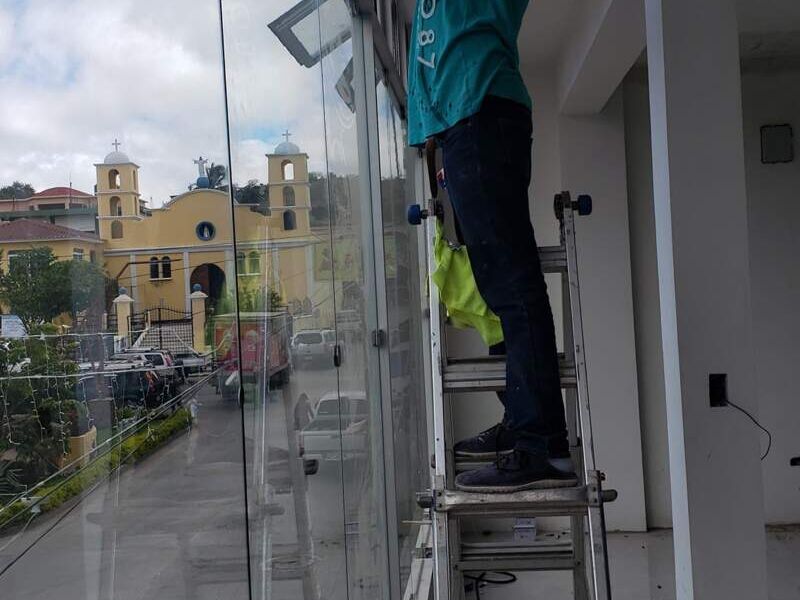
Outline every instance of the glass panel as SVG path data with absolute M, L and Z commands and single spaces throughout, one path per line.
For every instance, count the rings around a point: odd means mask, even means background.
M 341 599 L 348 598 L 343 472 L 351 470 L 352 454 L 357 452 L 364 435 L 340 432 L 353 424 L 348 401 L 339 399 L 339 379 L 334 365 L 335 333 L 335 302 L 331 234 L 331 207 L 325 139 L 325 107 L 321 62 L 304 61 L 302 57 L 322 55 L 319 18 L 312 2 L 225 0 L 223 10 L 232 161 L 231 178 L 233 193 L 237 252 L 261 254 L 260 271 L 238 276 L 247 481 L 250 536 L 252 598 Z M 302 51 L 284 35 L 300 17 Z M 238 381 L 230 380 L 229 388 L 238 389 Z
M 417 236 L 419 229 L 409 226 L 406 217 L 406 207 L 414 202 L 412 185 L 407 183 L 405 154 L 406 150 L 405 125 L 389 92 L 383 82 L 379 82 L 377 88 L 378 124 L 386 288 L 389 327 L 388 342 L 390 359 L 392 423 L 398 530 L 400 550 L 401 585 L 405 587 L 419 528 L 416 523 L 424 516 L 416 501 L 416 493 L 428 487 L 427 433 L 425 412 L 421 299 L 422 295 L 419 284 L 419 264 Z
M 235 277 L 231 209 L 226 179 L 227 146 L 218 3 L 214 0 L 124 3 L 89 0 L 77 3 L 19 1 L 1 2 L 0 113 L 14 115 L 11 127 L 3 127 L 0 217 L 5 221 L 0 246 L 0 310 L 3 314 L 0 347 L 0 597 L 12 599 L 203 598 L 246 598 L 248 575 L 241 411 L 217 383 L 231 374 L 223 350 L 230 345 L 212 317 L 230 314 Z M 217 375 L 216 361 L 223 363 L 225 376 Z
M 364 49 L 359 30 L 354 30 L 347 40 L 322 57 L 322 67 L 328 166 L 327 177 L 333 236 L 331 277 L 334 285 L 337 335 L 343 350 L 343 360 L 339 372 L 339 386 L 342 396 L 340 415 L 342 431 L 344 500 L 349 598 L 370 600 L 389 597 L 389 584 L 382 412 L 379 363 L 379 349 L 373 345 L 370 331 L 376 328 L 376 298 L 370 181 L 366 176 L 369 166 L 365 131 L 360 130 L 366 123 L 366 108 L 359 98 L 364 89 Z M 339 22 L 329 23 L 321 19 L 322 39 L 330 39 Z M 345 402 L 344 397 L 364 399 L 368 408 L 364 413 L 359 407 L 361 403 Z M 354 27 L 360 27 L 360 21 L 354 19 Z

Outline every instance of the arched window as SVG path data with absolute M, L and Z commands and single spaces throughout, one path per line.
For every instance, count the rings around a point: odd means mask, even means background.
M 121 180 L 119 171 L 115 169 L 111 169 L 108 174 L 109 184 L 109 189 L 120 189 L 121 185 Z
M 161 277 L 167 279 L 172 277 L 171 263 L 171 259 L 168 255 L 161 258 Z
M 138 179 L 137 172 L 135 169 L 132 174 L 133 176 L 133 185 L 134 191 L 138 191 Z
M 149 267 L 149 277 L 151 280 L 155 280 L 159 279 L 159 261 L 158 257 L 151 257 Z
M 238 273 L 242 274 L 246 273 L 246 269 L 245 252 L 237 252 L 236 259 L 236 265 Z
M 248 254 L 248 261 L 249 273 L 254 274 L 260 272 L 260 257 L 259 252 L 253 251 Z
M 281 163 L 282 175 L 284 181 L 289 181 L 294 180 L 295 175 L 294 170 L 294 166 L 291 160 L 286 160 Z
M 283 187 L 283 201 L 285 207 L 293 207 L 296 205 L 295 194 L 293 187 L 288 186 Z
M 288 210 L 283 213 L 283 227 L 285 231 L 296 230 L 296 216 L 294 211 Z
M 110 216 L 122 216 L 122 211 L 121 200 L 118 196 L 113 196 L 110 200 Z
M 122 222 L 118 221 L 113 221 L 111 224 L 111 235 L 112 239 L 121 239 L 123 236 L 123 226 Z

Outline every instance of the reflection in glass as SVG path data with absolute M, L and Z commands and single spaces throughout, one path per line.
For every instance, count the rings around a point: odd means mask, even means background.
M 353 400 L 354 416 L 347 417 L 350 404 L 341 398 L 334 353 L 336 344 L 330 208 L 325 139 L 322 76 L 320 64 L 301 65 L 276 35 L 263 24 L 287 19 L 301 8 L 306 12 L 299 30 L 311 53 L 320 56 L 320 35 L 315 3 L 272 2 L 224 1 L 223 7 L 232 165 L 231 172 L 237 252 L 241 254 L 237 276 L 240 320 L 237 334 L 242 341 L 241 360 L 250 543 L 251 592 L 254 598 L 347 599 L 347 587 L 342 472 L 351 457 L 342 448 L 348 446 L 349 454 L 358 453 L 360 435 L 341 434 L 343 420 L 358 429 L 357 418 L 364 410 Z M 238 389 L 238 380 L 229 384 Z
M 224 359 L 225 335 L 213 317 L 235 319 L 232 283 L 235 279 L 231 210 L 225 174 L 227 153 L 218 6 L 213 0 L 143 1 L 132 4 L 86 0 L 67 9 L 58 2 L 0 2 L 0 21 L 14 32 L 14 44 L 3 48 L 0 71 L 4 91 L 0 112 L 15 115 L 12 127 L 2 126 L 3 178 L 0 182 L 0 429 L 0 597 L 21 600 L 56 597 L 61 599 L 245 597 L 248 585 L 241 412 L 218 384 L 237 369 Z
M 427 446 L 424 379 L 421 350 L 423 342 L 421 334 L 423 328 L 417 266 L 421 261 L 418 255 L 417 228 L 409 227 L 406 218 L 406 207 L 413 203 L 411 187 L 407 182 L 405 154 L 406 148 L 405 125 L 400 116 L 396 103 L 383 82 L 379 82 L 377 88 L 377 102 L 385 274 L 389 330 L 388 334 L 395 486 L 397 491 L 397 521 L 400 549 L 401 586 L 405 588 L 419 529 L 418 524 L 423 517 L 416 501 L 416 493 L 427 488 Z

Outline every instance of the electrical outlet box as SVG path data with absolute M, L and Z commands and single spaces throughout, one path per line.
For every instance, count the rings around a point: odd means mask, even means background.
M 728 405 L 727 378 L 727 374 L 723 373 L 713 373 L 709 375 L 709 389 L 710 407 L 723 407 Z

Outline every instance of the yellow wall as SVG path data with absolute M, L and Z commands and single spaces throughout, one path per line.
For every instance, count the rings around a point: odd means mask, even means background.
M 197 189 L 178 196 L 162 208 L 153 210 L 151 215 L 138 220 L 123 220 L 123 238 L 104 240 L 109 251 L 106 259 L 110 276 L 119 278 L 119 284 L 135 294 L 138 308 L 156 307 L 162 301 L 168 306 L 182 309 L 186 303 L 186 283 L 195 268 L 210 262 L 226 272 L 226 287 L 230 290 L 234 265 L 225 260 L 234 259 L 230 201 L 227 193 L 215 190 Z M 261 254 L 259 275 L 244 273 L 237 280 L 241 290 L 257 290 L 272 285 L 272 260 L 263 244 L 301 244 L 299 248 L 277 249 L 280 275 L 285 282 L 278 290 L 286 301 L 305 298 L 309 294 L 305 270 L 312 267 L 306 264 L 306 245 L 315 243 L 308 224 L 308 210 L 297 210 L 297 229 L 284 232 L 282 212 L 277 210 L 267 217 L 247 206 L 237 205 L 234 210 L 236 227 L 237 250 L 245 253 L 245 262 L 249 268 L 248 254 L 255 249 Z M 154 256 L 160 259 L 168 255 L 172 260 L 172 278 L 168 280 L 149 280 L 149 259 Z M 198 238 L 196 228 L 203 220 L 212 223 L 216 230 L 213 239 L 205 241 Z M 297 205 L 309 204 L 307 187 L 296 192 Z M 130 264 L 131 255 L 136 256 L 136 287 L 134 291 Z M 183 263 L 183 251 L 188 251 L 188 266 Z
M 103 267 L 103 248 L 102 244 L 85 240 L 58 240 L 56 241 L 47 241 L 37 242 L 33 241 L 17 242 L 0 242 L 0 251 L 2 254 L 0 257 L 0 269 L 7 273 L 8 267 L 8 256 L 10 252 L 31 250 L 36 248 L 47 247 L 51 249 L 58 260 L 71 260 L 73 255 L 73 249 L 82 249 L 84 253 L 84 260 L 88 261 L 90 258 L 90 251 L 94 250 L 96 253 L 96 265 Z

